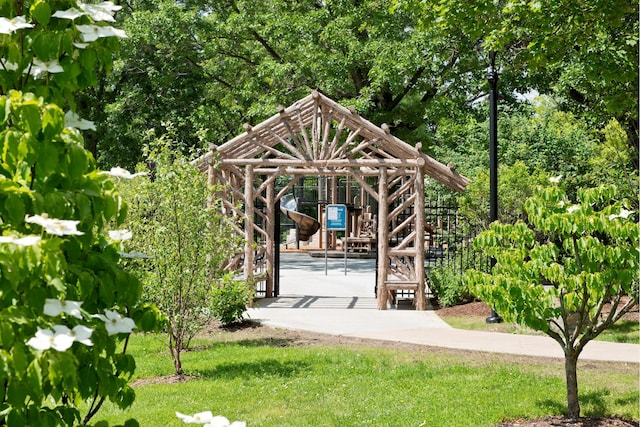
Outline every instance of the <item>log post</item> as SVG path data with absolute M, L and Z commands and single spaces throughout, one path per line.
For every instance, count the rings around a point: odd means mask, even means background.
M 274 180 L 272 180 L 266 189 L 267 210 L 266 219 L 267 224 L 266 231 L 267 236 L 266 243 L 266 268 L 267 272 L 265 297 L 274 297 L 274 276 L 275 250 L 275 246 L 278 242 L 279 238 L 275 236 L 275 221 L 279 220 L 278 212 L 275 211 L 275 195 Z
M 244 208 L 245 218 L 244 217 L 245 246 L 244 250 L 245 254 L 244 261 L 244 277 L 248 285 L 253 285 L 254 277 L 253 265 L 254 263 L 254 255 L 253 251 L 254 241 L 253 237 L 254 235 L 254 192 L 253 190 L 254 174 L 253 166 L 248 165 L 245 170 Z
M 415 258 L 415 273 L 418 284 L 415 297 L 416 310 L 425 310 L 426 302 L 425 282 L 424 253 L 424 233 L 425 229 L 424 212 L 425 197 L 424 190 L 424 175 L 421 168 L 416 168 L 414 190 L 416 194 L 414 209 L 415 213 L 415 225 L 416 229 L 414 246 L 416 251 Z
M 388 177 L 386 167 L 382 166 L 379 170 L 378 197 L 379 195 L 378 205 L 378 254 L 377 296 L 378 306 L 378 310 L 386 310 L 388 302 L 388 294 L 386 284 L 389 266 L 388 249 L 389 251 L 388 232 Z

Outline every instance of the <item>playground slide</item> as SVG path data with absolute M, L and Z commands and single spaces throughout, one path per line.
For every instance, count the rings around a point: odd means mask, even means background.
M 300 241 L 307 241 L 320 229 L 320 223 L 312 217 L 297 211 L 297 203 L 293 195 L 289 194 L 282 196 L 280 208 L 283 214 L 284 214 L 298 224 L 298 237 Z

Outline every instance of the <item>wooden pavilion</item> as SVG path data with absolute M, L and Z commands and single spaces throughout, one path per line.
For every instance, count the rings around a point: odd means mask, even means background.
M 414 147 L 391 135 L 387 125 L 377 126 L 358 115 L 354 108 L 347 108 L 315 91 L 287 108 L 278 107 L 278 113 L 256 126 L 244 125 L 246 132 L 217 147 L 212 144 L 210 151 L 195 161 L 201 171 L 208 173 L 210 183 L 223 184 L 227 191 L 220 195 L 226 212 L 237 217 L 236 231 L 244 237 L 245 245 L 242 261 L 243 278 L 251 283 L 263 282 L 267 297 L 274 296 L 275 247 L 279 241 L 275 233 L 278 218 L 277 203 L 303 176 L 347 177 L 355 180 L 364 191 L 377 202 L 377 292 L 378 308 L 384 310 L 395 291 L 413 291 L 415 308 L 425 310 L 425 287 L 424 248 L 425 231 L 424 214 L 424 180 L 425 174 L 457 191 L 464 191 L 468 180 L 448 167 L 421 152 L 420 146 Z M 292 176 L 291 182 L 276 193 L 275 179 L 283 175 Z

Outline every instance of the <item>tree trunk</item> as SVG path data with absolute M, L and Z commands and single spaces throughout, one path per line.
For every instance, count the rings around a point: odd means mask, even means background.
M 580 414 L 580 406 L 578 396 L 577 373 L 577 366 L 578 354 L 570 349 L 566 355 L 565 353 L 565 367 L 568 410 L 568 416 L 573 419 L 579 418 Z
M 182 376 L 183 374 L 183 370 L 181 364 L 181 352 L 182 348 L 181 343 L 179 338 L 174 336 L 173 332 L 169 330 L 169 345 L 170 351 L 173 361 L 176 374 Z

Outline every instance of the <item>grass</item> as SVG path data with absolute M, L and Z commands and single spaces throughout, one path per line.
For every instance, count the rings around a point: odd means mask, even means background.
M 458 329 L 475 330 L 510 333 L 535 334 L 542 334 L 542 333 L 525 327 L 510 323 L 492 324 L 486 324 L 485 317 L 469 316 L 462 316 L 460 317 L 452 316 L 441 317 L 446 323 L 453 327 Z M 622 343 L 640 344 L 640 322 L 632 320 L 622 320 L 617 322 L 595 339 L 597 340 Z
M 273 331 L 274 336 L 249 336 L 228 332 L 202 338 L 194 342 L 195 350 L 184 354 L 183 365 L 190 376 L 190 381 L 173 384 L 149 384 L 136 386 L 136 402 L 125 412 L 106 404 L 95 421 L 105 420 L 112 424 L 122 423 L 129 418 L 136 418 L 142 426 L 184 426 L 175 416 L 175 411 L 189 414 L 209 410 L 233 420 L 245 420 L 249 426 L 457 426 L 492 426 L 506 419 L 533 418 L 563 413 L 566 409 L 563 363 L 559 360 L 547 360 L 475 353 L 466 353 L 422 347 L 404 349 L 341 344 L 305 345 L 277 336 L 278 331 Z M 638 420 L 640 403 L 637 365 L 590 363 L 579 367 L 579 384 L 583 415 L 603 416 L 614 415 Z M 138 364 L 136 379 L 172 375 L 172 363 L 163 343 L 156 335 L 135 335 L 129 346 Z

